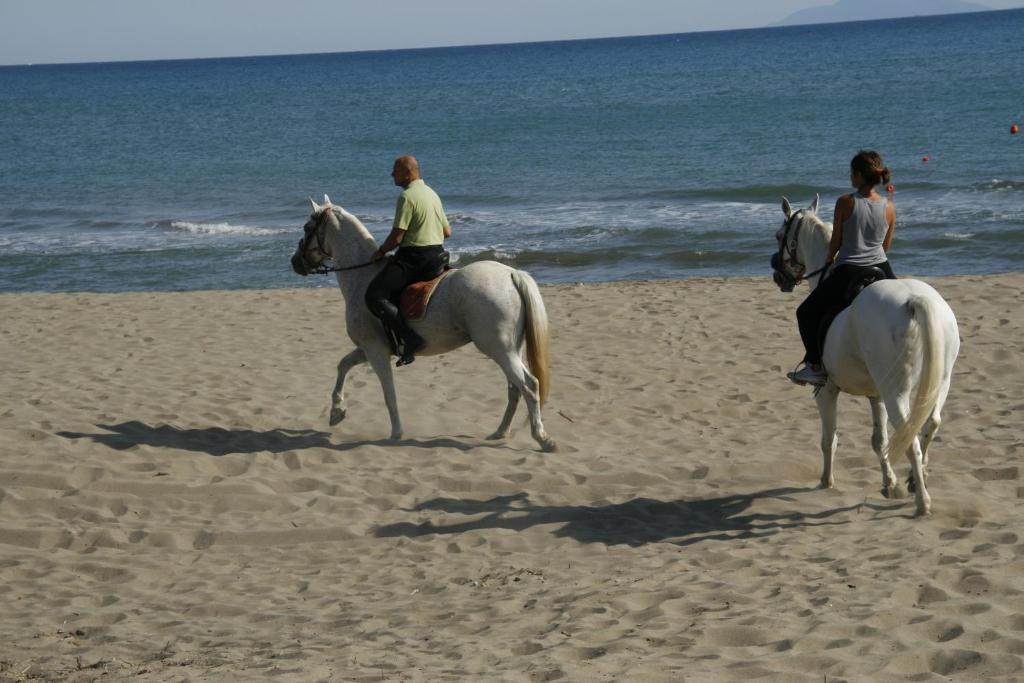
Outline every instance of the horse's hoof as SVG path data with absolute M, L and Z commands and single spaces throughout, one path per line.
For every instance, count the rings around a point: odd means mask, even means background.
M 899 483 L 894 483 L 886 487 L 883 487 L 882 494 L 886 499 L 904 499 L 907 495 L 906 491 Z
M 330 426 L 335 426 L 342 422 L 345 418 L 347 414 L 346 410 L 339 408 L 332 408 L 329 421 Z
M 915 518 L 928 517 L 931 515 L 930 507 L 918 507 L 915 511 Z
M 499 440 L 503 440 L 507 438 L 508 434 L 507 432 L 496 432 L 486 437 L 486 440 L 492 441 Z
M 544 438 L 546 439 L 539 440 L 539 442 L 543 452 L 557 452 L 558 449 L 557 444 L 553 439 L 549 438 Z
M 824 489 L 834 489 L 835 487 L 834 481 L 828 481 L 823 479 L 819 483 L 819 488 Z
M 393 441 L 399 441 L 401 440 L 403 436 L 401 432 L 394 432 L 390 435 L 389 439 Z

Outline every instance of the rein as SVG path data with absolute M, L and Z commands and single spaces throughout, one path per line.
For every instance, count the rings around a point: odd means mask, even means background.
M 803 281 L 815 276 L 825 271 L 831 264 L 826 263 L 825 265 L 818 269 L 808 274 L 803 274 L 797 278 L 797 282 Z
M 336 272 L 340 272 L 354 270 L 370 266 L 377 262 L 373 260 L 355 265 L 342 267 L 334 266 L 329 268 L 322 265 L 313 270 L 309 271 L 310 274 L 325 275 Z

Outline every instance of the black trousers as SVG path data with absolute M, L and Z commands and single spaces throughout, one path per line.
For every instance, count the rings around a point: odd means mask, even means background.
M 406 325 L 397 308 L 390 300 L 392 296 L 398 293 L 410 284 L 435 277 L 443 268 L 446 261 L 446 253 L 441 245 L 421 247 L 401 247 L 380 272 L 371 282 L 366 291 L 365 302 L 370 311 L 403 340 L 408 342 L 411 331 Z
M 864 277 L 875 268 L 881 269 L 889 280 L 896 278 L 887 260 L 871 266 L 862 266 L 843 264 L 836 266 L 829 274 L 807 297 L 797 309 L 797 317 L 800 334 L 805 348 L 805 362 L 816 365 L 821 363 L 821 349 L 819 343 L 820 327 L 827 315 L 844 307 L 850 302 L 843 301 L 850 284 Z

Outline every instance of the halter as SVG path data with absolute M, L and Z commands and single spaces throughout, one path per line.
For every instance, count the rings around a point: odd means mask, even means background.
M 308 274 L 318 274 L 327 275 L 331 273 L 355 270 L 373 265 L 377 261 L 371 261 L 349 266 L 339 266 L 327 267 L 323 265 L 323 260 L 329 259 L 333 261 L 333 255 L 329 255 L 324 248 L 321 226 L 325 212 L 321 212 L 312 230 L 299 240 L 299 252 L 304 265 L 306 265 L 305 254 L 307 250 L 307 242 L 310 237 L 315 237 L 316 243 L 311 247 L 320 253 L 325 257 L 316 268 L 308 269 Z M 334 207 L 327 207 L 334 213 Z
M 791 288 L 800 282 L 815 276 L 825 271 L 829 267 L 828 263 L 813 272 L 805 274 L 806 266 L 797 256 L 797 251 L 799 236 L 799 232 L 795 233 L 792 243 L 790 243 L 789 235 L 806 209 L 800 209 L 792 214 L 787 221 L 780 240 L 779 251 L 772 256 L 773 278 L 780 287 L 787 286 Z M 795 266 L 797 274 L 794 276 L 785 269 L 786 257 Z

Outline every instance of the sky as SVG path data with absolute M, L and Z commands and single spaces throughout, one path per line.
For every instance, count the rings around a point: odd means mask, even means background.
M 0 0 L 0 65 L 165 59 L 354 51 L 640 35 L 761 27 L 777 23 L 796 10 L 830 4 L 833 0 L 501 0 L 175 0 Z M 1024 0 L 978 0 L 995 10 L 1024 6 Z

